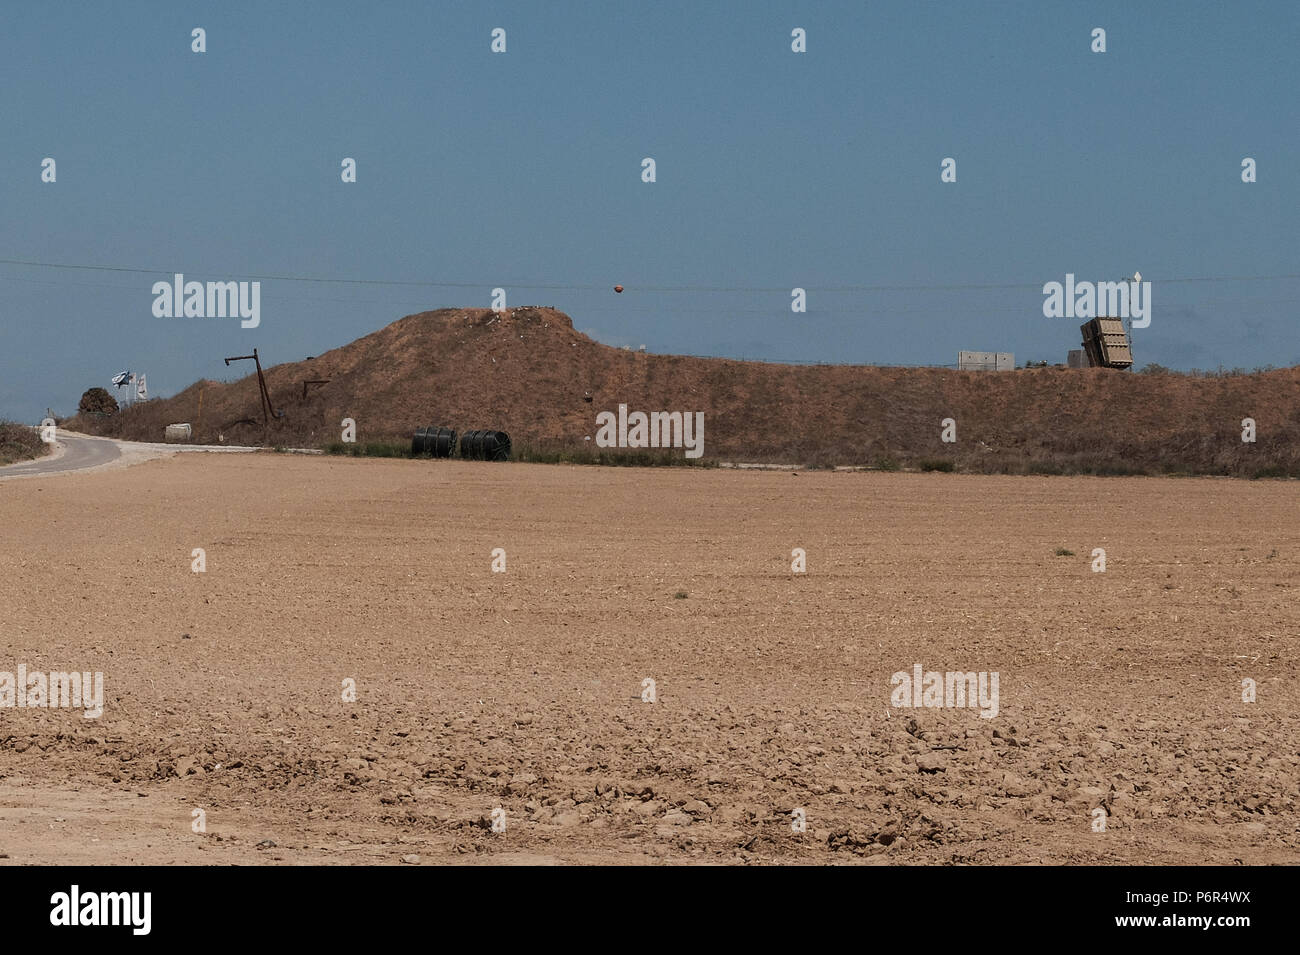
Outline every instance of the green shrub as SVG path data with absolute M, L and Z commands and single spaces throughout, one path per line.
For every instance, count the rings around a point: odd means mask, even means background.
M 922 471 L 930 472 L 934 471 L 948 473 L 955 471 L 955 465 L 953 461 L 945 459 L 923 459 L 917 463 L 919 467 Z
M 387 458 L 407 458 L 411 456 L 409 445 L 386 442 L 347 443 L 341 442 L 335 442 L 328 445 L 325 449 L 327 454 L 358 457 Z
M 700 458 L 686 458 L 681 449 L 656 449 L 634 450 L 565 447 L 539 448 L 525 444 L 516 444 L 512 446 L 511 460 L 532 463 L 589 465 L 627 467 L 717 467 L 717 461 Z
M 1252 476 L 1252 479 L 1265 479 L 1288 478 L 1291 476 L 1290 469 L 1283 465 L 1272 465 L 1256 470 Z

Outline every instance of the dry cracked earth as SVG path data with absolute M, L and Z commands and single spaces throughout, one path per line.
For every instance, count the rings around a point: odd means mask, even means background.
M 944 864 L 965 863 L 1294 863 L 1300 858 L 1297 594 L 1300 542 L 1295 483 L 1201 479 L 1024 478 L 921 474 L 622 469 L 262 455 L 188 455 L 109 471 L 0 482 L 0 671 L 102 670 L 105 712 L 93 721 L 77 710 L 0 707 L 0 863 L 631 863 Z M 892 673 L 924 669 L 998 673 L 998 710 L 892 707 Z M 792 549 L 805 549 L 807 573 L 791 573 Z M 493 573 L 493 549 L 505 550 L 506 571 Z M 1106 550 L 1105 572 L 1093 572 L 1094 548 Z M 205 549 L 206 570 L 193 572 L 193 549 Z

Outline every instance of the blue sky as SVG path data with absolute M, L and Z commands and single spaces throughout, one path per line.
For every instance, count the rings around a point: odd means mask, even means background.
M 1134 333 L 1136 360 L 1181 368 L 1300 363 L 1300 278 L 1186 282 L 1223 277 L 1300 275 L 1300 68 L 1300 5 L 1277 3 L 1037 3 L 147 3 L 7 5 L 0 40 L 0 260 L 153 269 L 160 274 L 0 265 L 0 415 L 25 420 L 74 409 L 81 392 L 126 368 L 146 372 L 153 394 L 171 394 L 200 377 L 235 378 L 220 359 L 256 348 L 272 364 L 342 345 L 411 312 L 446 306 L 488 307 L 493 286 L 507 288 L 507 305 L 554 304 L 600 341 L 663 352 L 874 364 L 954 364 L 958 349 L 997 350 L 1059 362 L 1079 342 L 1078 321 L 1043 317 L 1041 285 L 1070 273 L 1095 282 L 1140 272 L 1153 283 L 1152 326 Z M 236 319 L 154 318 L 151 286 L 175 270 L 201 281 L 280 275 L 444 283 L 416 286 L 263 281 L 261 326 L 244 330 Z M 808 313 L 792 314 L 789 289 L 808 289 Z M 507 53 L 490 52 L 492 28 L 507 30 Z M 357 183 L 340 181 L 342 158 L 357 159 Z M 944 157 L 957 159 L 957 183 L 939 181 Z M 1107 53 L 1090 52 L 1092 28 L 1106 29 Z M 790 51 L 792 28 L 807 30 L 807 53 Z M 206 29 L 207 53 L 191 53 L 192 28 Z M 1256 159 L 1258 182 L 1241 182 L 1241 160 Z M 642 157 L 656 159 L 657 182 L 641 182 Z M 43 158 L 57 160 L 57 182 L 40 182 Z

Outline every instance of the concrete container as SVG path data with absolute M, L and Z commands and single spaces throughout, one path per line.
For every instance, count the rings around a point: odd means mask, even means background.
M 992 371 L 1015 370 L 1014 353 L 1002 353 L 978 351 L 959 351 L 959 370 L 980 371 Z
M 168 442 L 187 442 L 191 440 L 192 434 L 192 429 L 190 423 L 179 423 L 167 425 L 165 429 L 165 440 Z

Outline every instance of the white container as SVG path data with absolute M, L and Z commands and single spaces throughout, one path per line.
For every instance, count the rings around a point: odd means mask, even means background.
M 190 423 L 167 424 L 165 431 L 165 440 L 169 442 L 176 442 L 189 441 L 193 435 Z

